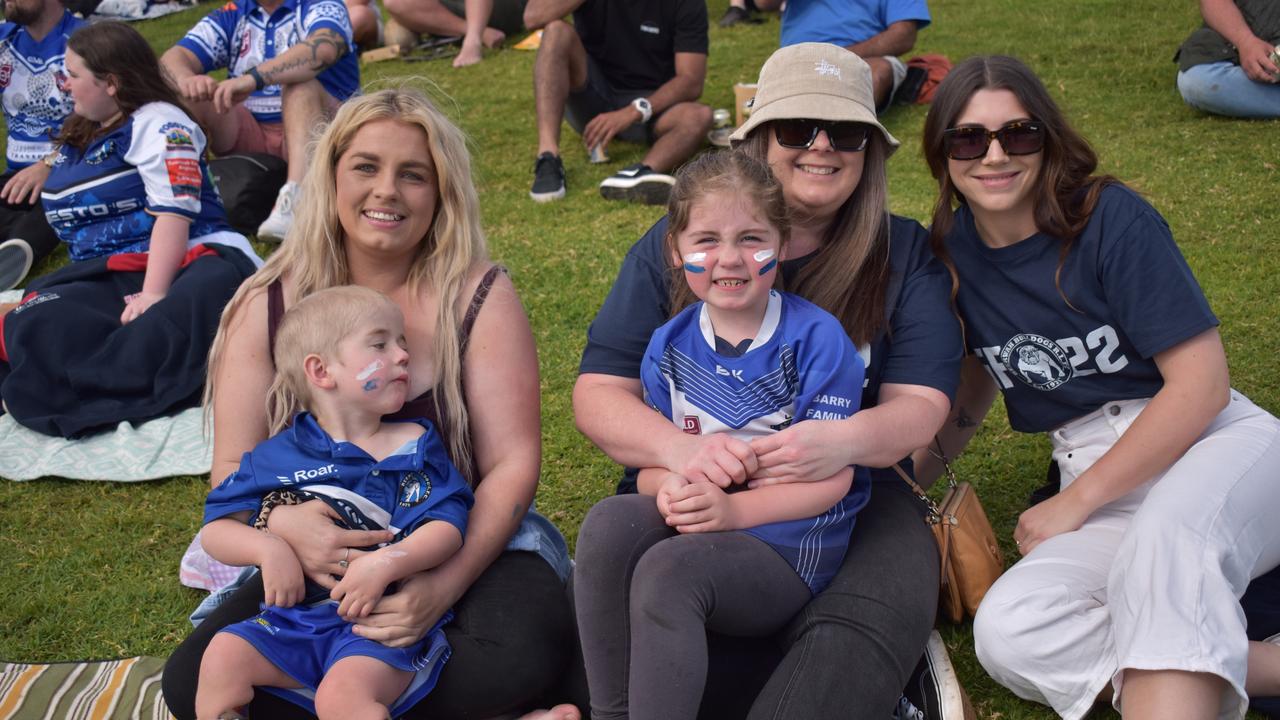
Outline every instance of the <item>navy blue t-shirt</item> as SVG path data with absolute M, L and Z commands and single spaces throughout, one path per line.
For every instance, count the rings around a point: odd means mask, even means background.
M 1003 393 L 1012 428 L 1025 432 L 1044 432 L 1095 410 L 1109 401 L 1151 397 L 1164 383 L 1152 357 L 1219 324 L 1162 217 L 1135 192 L 1117 183 L 1104 189 L 1090 219 L 1062 266 L 1059 292 L 1054 280 L 1062 242 L 1041 232 L 1006 248 L 991 248 L 982 243 L 967 205 L 957 210 L 955 227 L 946 241 L 961 281 L 957 302 L 965 324 L 967 351 L 980 359 Z
M 935 388 L 953 399 L 957 383 L 962 347 L 958 323 L 949 308 L 950 276 L 928 250 L 927 232 L 914 220 L 892 216 L 890 226 L 889 260 L 890 274 L 886 300 L 887 330 L 880 332 L 872 342 L 857 349 L 866 366 L 861 408 L 875 407 L 882 383 L 917 385 Z M 669 319 L 669 274 L 662 248 L 669 218 L 663 217 L 629 249 L 615 282 L 589 329 L 579 372 L 639 379 L 644 352 L 654 331 Z M 800 269 L 812 258 L 813 254 L 780 262 L 784 286 L 793 284 Z M 872 479 L 900 481 L 892 469 L 873 468 Z M 629 477 L 620 484 L 620 491 L 634 490 L 634 479 Z

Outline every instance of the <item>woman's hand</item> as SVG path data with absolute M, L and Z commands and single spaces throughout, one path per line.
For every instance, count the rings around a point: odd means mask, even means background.
M 355 622 L 353 630 L 359 636 L 392 647 L 404 647 L 420 640 L 458 600 L 466 588 L 450 588 L 441 579 L 442 575 L 434 569 L 412 575 L 402 581 L 398 592 L 384 596 L 376 602 L 371 613 Z M 512 597 L 510 602 L 519 602 L 518 598 Z
M 323 587 L 331 589 L 336 585 L 332 576 L 343 576 L 347 570 L 339 563 L 343 561 L 354 562 L 363 552 L 353 549 L 392 541 L 393 533 L 386 531 L 347 530 L 334 523 L 341 519 L 338 514 L 323 501 L 314 500 L 298 505 L 283 505 L 273 508 L 268 517 L 268 531 L 284 539 L 295 553 L 305 575 Z
M 1096 508 L 1084 501 L 1069 487 L 1050 499 L 1041 502 L 1023 512 L 1020 516 L 1013 536 L 1019 552 L 1024 556 L 1031 552 L 1038 544 L 1057 535 L 1077 530 Z
M 35 204 L 40 198 L 40 194 L 51 171 L 50 167 L 43 162 L 36 162 L 14 174 L 0 191 L 0 198 L 13 205 L 28 204 Z
M 389 572 L 390 564 L 385 558 L 379 563 L 378 553 L 364 553 L 350 561 L 344 576 L 331 590 L 330 597 L 339 603 L 338 614 L 347 621 L 353 622 L 368 615 L 382 596 L 393 578 Z
M 137 318 L 153 305 L 165 297 L 165 293 L 151 293 L 144 291 L 125 297 L 126 304 L 120 319 L 122 325 L 126 324 Z
M 735 483 L 742 483 L 757 472 L 758 463 L 756 452 L 746 442 L 736 439 L 724 432 L 705 436 L 685 435 L 690 440 L 672 448 L 672 454 L 667 461 L 667 468 L 687 478 L 689 482 L 708 482 L 723 488 Z
M 271 542 L 265 544 L 260 560 L 264 589 L 264 603 L 276 607 L 291 607 L 303 599 L 305 592 L 305 583 L 302 568 L 292 548 L 281 538 L 272 538 Z
M 692 483 L 672 492 L 669 506 L 670 512 L 666 517 L 667 524 L 682 533 L 710 532 L 734 530 L 741 528 L 731 497 L 722 488 L 710 483 Z
M 807 420 L 792 425 L 776 433 L 753 438 L 749 444 L 760 464 L 748 483 L 751 488 L 783 483 L 823 480 L 835 474 L 850 464 L 849 445 L 842 432 L 844 420 Z

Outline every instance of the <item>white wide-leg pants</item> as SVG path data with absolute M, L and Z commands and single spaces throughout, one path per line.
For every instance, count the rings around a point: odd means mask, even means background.
M 1246 707 L 1247 642 L 1243 612 L 1238 602 L 1250 580 L 1280 564 L 1280 422 L 1234 390 L 1229 403 L 1182 458 L 1161 475 L 1092 514 L 1080 529 L 1044 541 L 1003 575 L 984 598 L 973 624 L 977 656 L 989 675 L 1021 697 L 1049 705 L 1066 720 L 1082 719 L 1108 681 L 1115 687 L 1114 704 L 1119 710 L 1125 669 L 1205 671 L 1228 681 L 1218 717 L 1243 719 Z M 1064 488 L 1104 454 L 1127 429 L 1149 401 L 1130 400 L 1111 403 L 1050 433 Z

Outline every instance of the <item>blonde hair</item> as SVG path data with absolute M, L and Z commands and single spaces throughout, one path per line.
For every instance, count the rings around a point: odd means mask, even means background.
M 410 262 L 408 288 L 415 299 L 423 286 L 429 287 L 438 298 L 433 347 L 434 365 L 438 373 L 433 394 L 437 415 L 449 439 L 449 451 L 455 465 L 469 477 L 473 465 L 467 412 L 462 387 L 461 327 L 463 311 L 457 302 L 474 267 L 488 260 L 480 218 L 478 198 L 471 177 L 471 166 L 464 133 L 418 91 L 397 87 L 361 96 L 345 102 L 318 139 L 303 183 L 294 222 L 280 248 L 240 288 L 224 310 L 217 335 L 211 349 L 205 401 L 211 404 L 215 374 L 223 358 L 228 323 L 251 295 L 288 274 L 292 291 L 286 305 L 326 288 L 350 284 L 351 280 L 343 245 L 344 238 L 337 211 L 335 176 L 338 159 L 348 150 L 357 132 L 368 123 L 389 119 L 420 127 L 426 133 L 430 155 L 434 165 L 439 195 L 434 219 Z
M 702 154 L 683 166 L 678 173 L 668 201 L 668 229 L 664 240 L 665 258 L 668 264 L 670 315 L 674 315 L 697 299 L 684 278 L 682 265 L 675 260 L 679 234 L 687 230 L 694 205 L 709 195 L 720 192 L 733 193 L 748 198 L 762 218 L 779 232 L 782 247 L 786 246 L 790 236 L 790 214 L 782 188 L 765 163 L 747 154 L 733 151 L 719 151 Z
M 379 311 L 389 307 L 399 317 L 400 309 L 381 292 L 360 286 L 341 286 L 318 291 L 300 300 L 286 312 L 280 322 L 273 345 L 276 373 L 267 395 L 266 406 L 269 433 L 273 435 L 287 427 L 294 415 L 302 409 L 311 409 L 312 388 L 306 377 L 304 366 L 305 360 L 310 355 L 319 355 L 327 361 L 335 358 L 338 345 L 356 332 Z

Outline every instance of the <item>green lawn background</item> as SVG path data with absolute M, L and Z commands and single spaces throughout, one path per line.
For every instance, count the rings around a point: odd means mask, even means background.
M 1280 209 L 1280 124 L 1211 118 L 1183 106 L 1174 86 L 1173 51 L 1199 20 L 1195 0 L 933 0 L 933 24 L 919 34 L 915 53 L 943 53 L 955 61 L 979 52 L 1016 54 L 1038 71 L 1070 117 L 1099 150 L 1103 168 L 1139 189 L 1164 214 L 1222 323 L 1234 385 L 1270 411 L 1280 411 L 1280 368 L 1274 327 L 1280 281 L 1274 252 Z M 568 197 L 543 206 L 527 199 L 536 144 L 532 91 L 533 53 L 503 49 L 472 68 L 452 69 L 448 60 L 387 62 L 363 67 L 366 88 L 409 80 L 429 90 L 469 135 L 492 257 L 509 267 L 531 318 L 540 355 L 544 454 L 538 504 L 573 543 L 582 518 L 593 502 L 611 492 L 619 470 L 574 429 L 570 396 L 585 332 L 630 244 L 662 214 L 657 208 L 606 203 L 596 193 L 599 180 L 644 154 L 639 146 L 614 145 L 608 165 L 590 165 L 575 135 L 566 126 L 562 149 L 568 174 Z M 56 480 L 0 484 L 0 660 L 40 661 L 167 654 L 190 629 L 186 617 L 203 594 L 177 584 L 178 559 L 199 524 L 207 479 L 187 477 L 133 485 Z M 976 483 L 1007 552 L 1013 557 L 1010 534 L 1028 493 L 1042 479 L 1048 445 L 1040 438 L 1014 435 L 997 407 L 958 468 Z M 726 0 L 712 0 L 709 72 L 703 99 L 714 107 L 732 107 L 734 82 L 754 81 L 759 66 L 777 44 L 778 20 L 724 30 L 715 26 Z M 900 215 L 927 220 L 935 190 L 918 150 L 925 107 L 893 108 L 884 121 L 903 144 L 890 163 L 891 208 Z M 943 630 L 966 686 L 984 718 L 1051 718 L 1049 710 L 1017 699 L 986 678 L 973 657 L 968 625 Z M 138 27 L 161 52 L 216 2 Z M 66 262 L 63 253 L 42 269 Z

